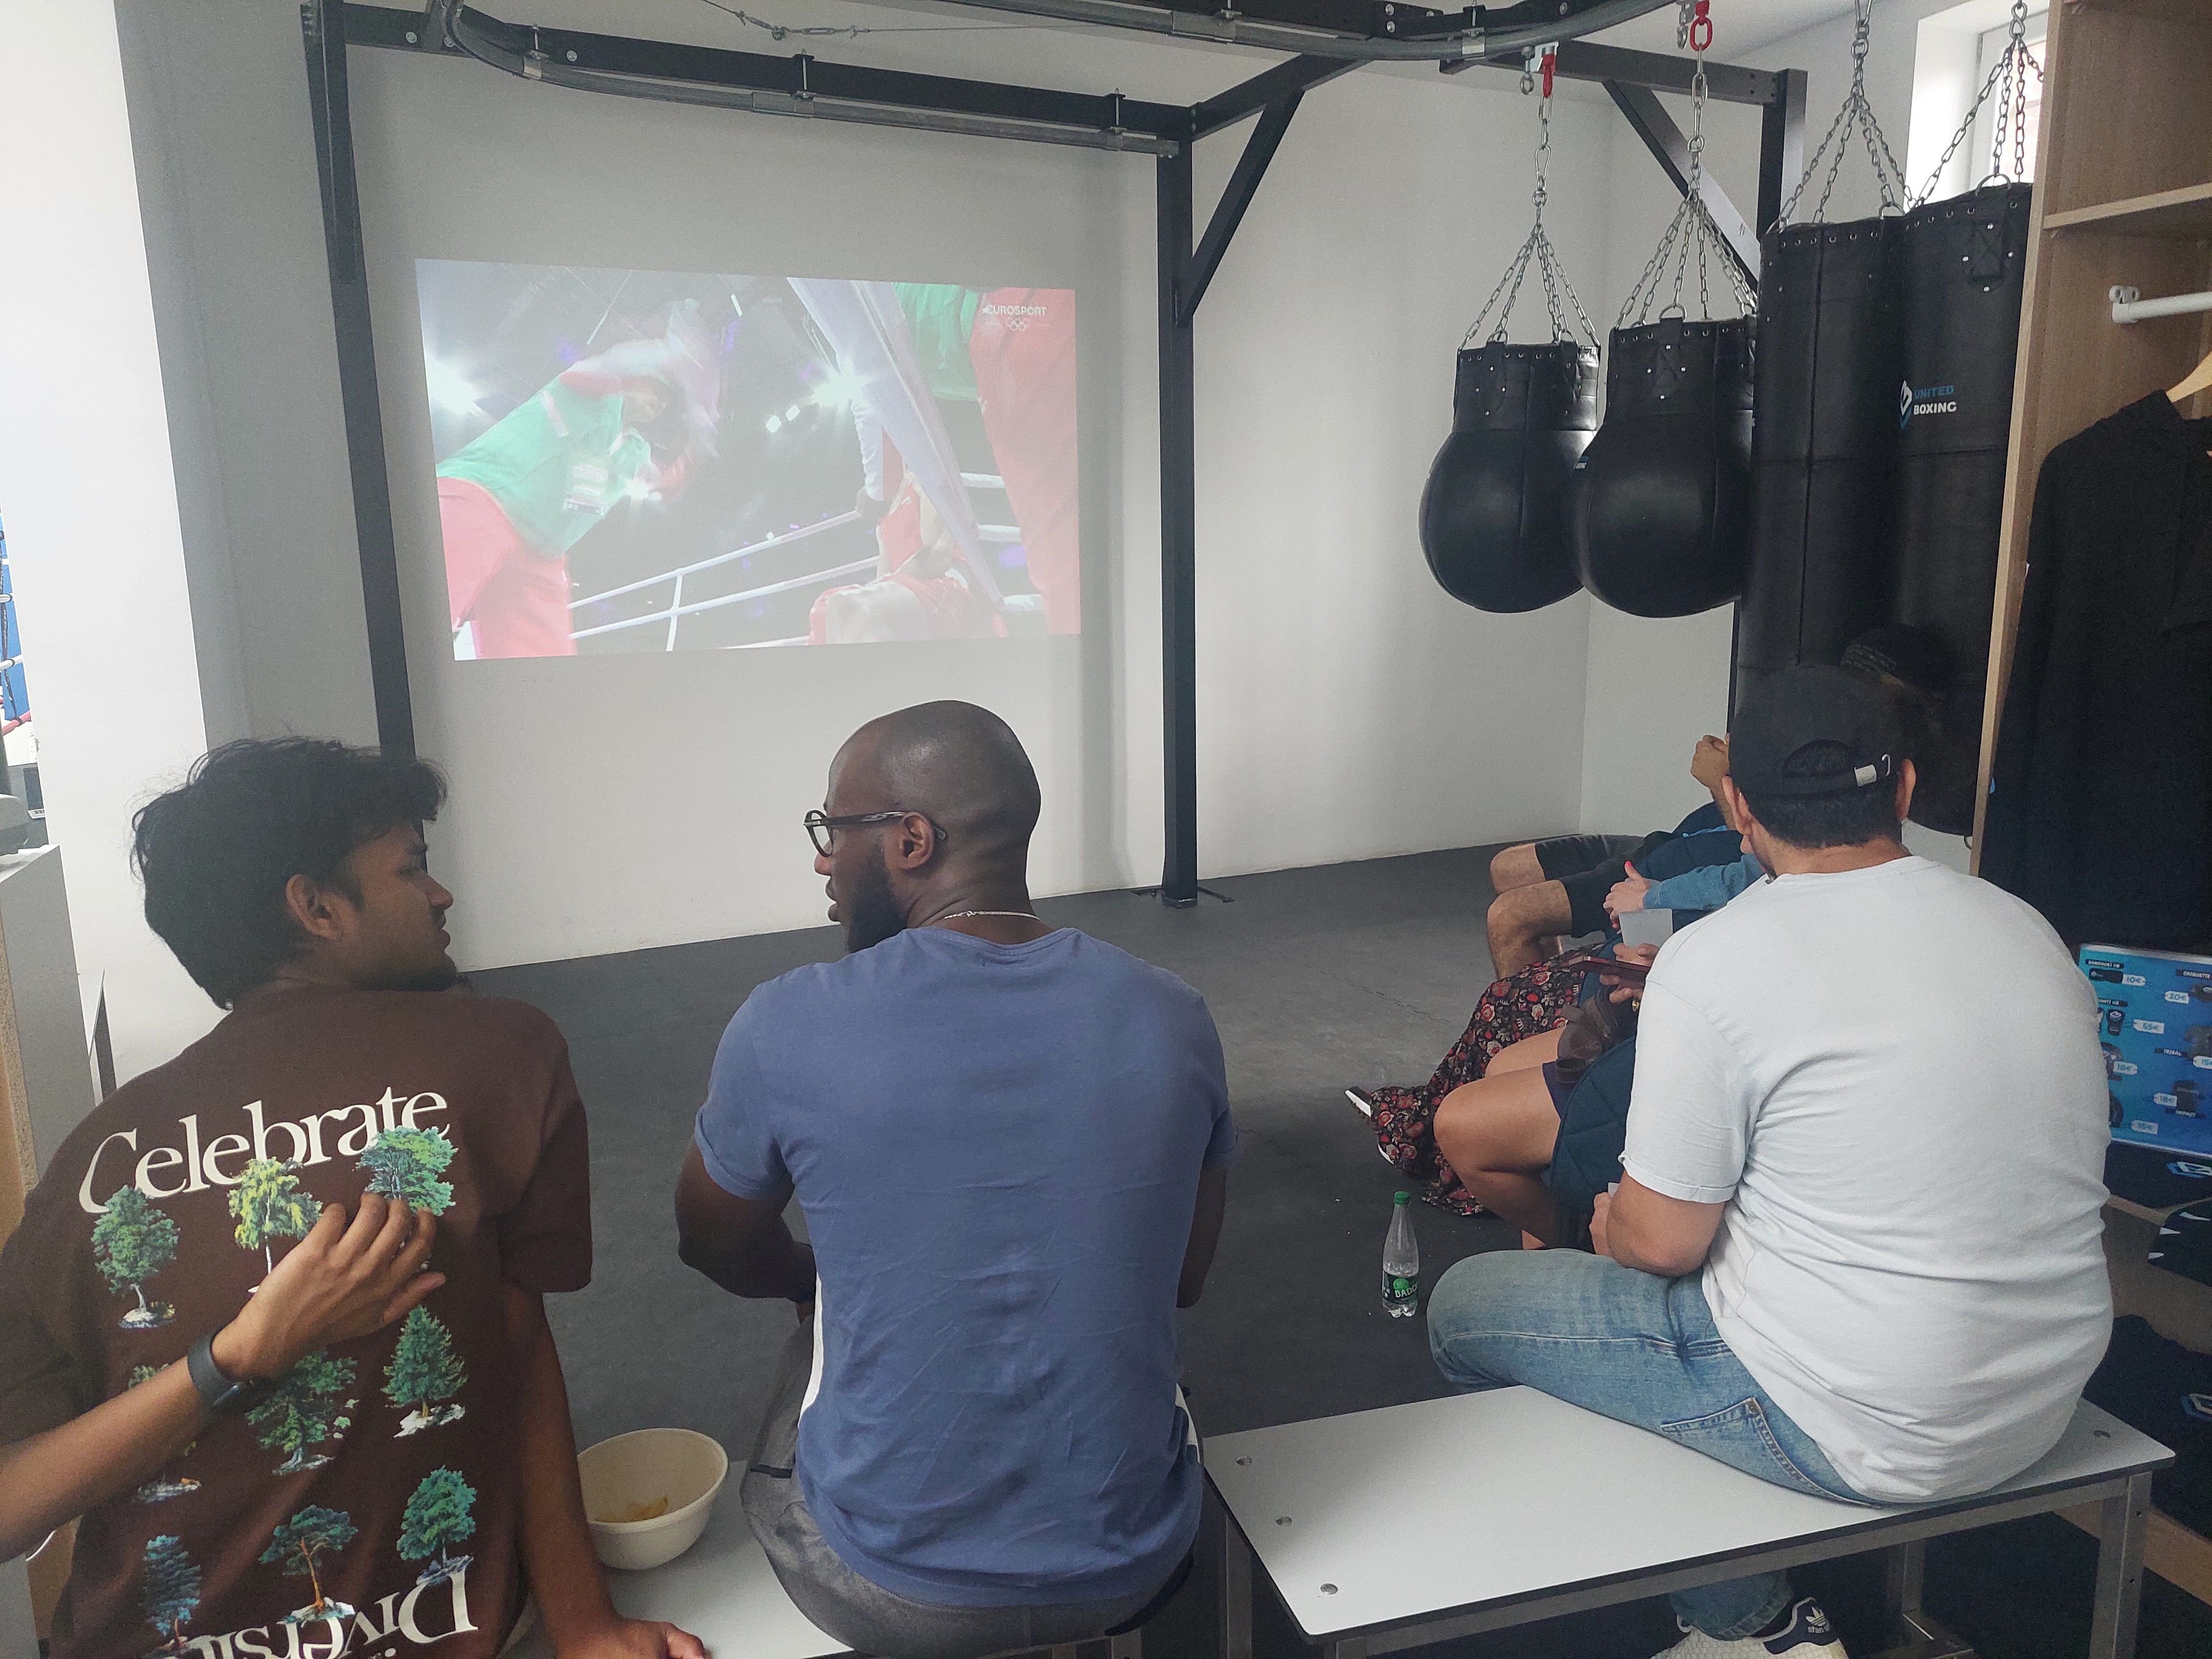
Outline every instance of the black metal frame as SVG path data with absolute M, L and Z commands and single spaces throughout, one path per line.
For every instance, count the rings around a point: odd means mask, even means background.
M 1449 14 L 1387 0 L 1258 0 L 1237 15 L 1330 38 L 1214 97 L 1188 106 L 826 63 L 809 52 L 778 57 L 507 23 L 442 0 L 417 13 L 341 0 L 302 0 L 301 9 L 380 742 L 411 754 L 414 735 L 346 79 L 347 44 L 471 57 L 522 76 L 605 92 L 799 116 L 1150 153 L 1157 157 L 1165 854 L 1159 896 L 1172 908 L 1194 906 L 1198 899 L 1194 328 L 1198 307 L 1306 92 L 1379 57 L 1427 54 L 1449 72 L 1476 66 L 1522 70 L 1521 43 L 1541 26 L 1566 34 L 1664 0 L 1551 0 Z M 1804 74 L 1706 65 L 1711 98 L 1764 106 L 1757 218 L 1749 226 L 1708 176 L 1705 197 L 1755 282 L 1758 229 L 1771 224 L 1802 163 Z M 1565 40 L 1557 46 L 1557 74 L 1603 84 L 1679 188 L 1686 188 L 1686 143 L 1651 93 L 1689 90 L 1691 60 Z M 1196 141 L 1255 115 L 1259 118 L 1220 200 L 1195 240 L 1192 151 Z M 1144 13 L 1200 23 L 1223 15 L 1188 0 L 969 0 L 1006 9 Z M 1154 22 L 1100 14 L 1089 20 L 1152 29 Z M 1435 43 L 1447 37 L 1464 50 L 1446 54 Z

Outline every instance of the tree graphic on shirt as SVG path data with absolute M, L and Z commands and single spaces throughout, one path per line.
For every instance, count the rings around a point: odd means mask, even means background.
M 200 1483 L 195 1479 L 180 1474 L 170 1479 L 166 1471 L 138 1486 L 133 1494 L 136 1501 L 143 1504 L 161 1502 L 198 1490 Z M 135 1389 L 156 1377 L 162 1368 L 149 1364 L 142 1364 L 133 1367 L 126 1387 Z M 173 1463 L 190 1455 L 197 1448 L 195 1441 L 186 1444 L 170 1460 Z
M 356 1361 L 331 1357 L 324 1349 L 307 1355 L 273 1384 L 266 1396 L 246 1413 L 264 1447 L 284 1449 L 289 1455 L 274 1472 L 280 1475 L 321 1467 L 331 1460 L 327 1453 L 308 1457 L 308 1449 L 328 1440 L 341 1438 L 352 1424 L 349 1413 L 357 1402 L 337 1398 L 355 1382 Z
M 417 1306 L 405 1316 L 392 1360 L 386 1369 L 386 1396 L 394 1406 L 411 1407 L 394 1437 L 403 1437 L 461 1419 L 466 1408 L 458 1403 L 447 1404 L 465 1382 L 465 1368 L 453 1350 L 450 1329 L 425 1307 Z
M 127 1290 L 135 1295 L 138 1306 L 121 1317 L 120 1324 L 125 1329 L 149 1330 L 169 1323 L 175 1315 L 171 1304 L 149 1303 L 143 1286 L 175 1259 L 179 1236 L 175 1223 L 134 1185 L 115 1192 L 94 1226 L 91 1236 L 95 1265 L 113 1291 Z
M 284 1622 L 295 1624 L 349 1616 L 355 1611 L 349 1605 L 326 1596 L 319 1581 L 319 1559 L 324 1554 L 341 1552 L 357 1534 L 347 1512 L 313 1504 L 299 1510 L 274 1529 L 270 1544 L 258 1559 L 263 1565 L 280 1565 L 286 1577 L 308 1577 L 314 1596 L 311 1604 L 288 1615 Z
M 164 1638 L 159 1652 L 181 1655 L 188 1645 L 183 1630 L 200 1601 L 201 1572 L 176 1534 L 161 1534 L 150 1539 L 145 1547 L 142 1564 L 142 1609 L 145 1620 Z
M 265 1273 L 273 1270 L 272 1240 L 280 1237 L 304 1237 L 319 1217 L 322 1205 L 302 1189 L 296 1175 L 300 1166 L 296 1161 L 256 1158 L 247 1163 L 228 1197 L 229 1213 L 239 1221 L 234 1236 L 241 1248 L 263 1249 Z
M 471 1557 L 453 1557 L 451 1547 L 469 1538 L 476 1529 L 472 1511 L 477 1493 L 457 1471 L 442 1466 L 426 1475 L 411 1494 L 404 1510 L 397 1549 L 404 1560 L 420 1560 L 436 1553 L 438 1558 L 424 1568 L 417 1582 L 426 1583 L 454 1575 L 468 1565 Z
M 452 1203 L 454 1188 L 440 1178 L 453 1158 L 456 1149 L 442 1132 L 401 1128 L 387 1129 L 368 1146 L 359 1160 L 359 1166 L 373 1172 L 366 1189 L 435 1215 L 441 1214 Z

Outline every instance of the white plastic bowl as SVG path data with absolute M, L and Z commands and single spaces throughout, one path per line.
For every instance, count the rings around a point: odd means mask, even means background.
M 609 1568 L 634 1571 L 659 1566 L 684 1554 L 703 1533 L 728 1470 L 728 1456 L 718 1443 L 706 1435 L 679 1428 L 653 1428 L 626 1433 L 594 1444 L 580 1454 L 578 1462 L 586 1512 L 597 1554 Z M 598 1517 L 638 1505 L 648 1505 L 665 1497 L 667 1511 L 652 1520 L 609 1522 Z

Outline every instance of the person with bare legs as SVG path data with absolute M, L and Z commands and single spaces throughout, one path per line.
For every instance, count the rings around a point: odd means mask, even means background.
M 1490 872 L 1497 896 L 1487 911 L 1486 929 L 1495 975 L 1504 979 L 1558 951 L 1560 937 L 1578 937 L 1607 930 L 1606 896 L 1626 877 L 1630 862 L 1656 878 L 1679 874 L 1708 861 L 1727 863 L 1738 856 L 1737 842 L 1720 804 L 1719 781 L 1727 771 L 1727 743 L 1711 734 L 1699 739 L 1691 761 L 1691 775 L 1714 796 L 1674 829 L 1640 838 L 1590 836 L 1566 836 L 1506 847 L 1492 858 Z
M 1514 1042 L 1492 1056 L 1484 1076 L 1450 1091 L 1437 1109 L 1432 1127 L 1437 1152 L 1474 1200 L 1486 1209 L 1519 1227 L 1530 1247 L 1575 1243 L 1579 1237 L 1577 1218 L 1566 1214 L 1547 1178 L 1570 1103 L 1586 1067 L 1562 1068 L 1563 1027 Z M 1632 1006 L 1638 994 L 1620 980 L 1601 975 L 1613 1002 Z M 1625 961 L 1647 964 L 1656 954 L 1656 946 L 1623 947 L 1617 954 Z

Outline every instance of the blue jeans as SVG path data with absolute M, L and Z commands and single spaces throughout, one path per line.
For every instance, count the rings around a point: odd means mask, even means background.
M 1464 1392 L 1522 1383 L 1598 1413 L 1652 1431 L 1773 1484 L 1849 1502 L 1868 1501 L 1847 1486 L 1819 1449 L 1765 1395 L 1717 1333 L 1697 1276 L 1663 1279 L 1580 1251 L 1495 1252 L 1461 1260 L 1437 1281 L 1428 1303 L 1431 1354 L 1446 1378 Z M 1688 1626 L 1723 1641 L 1752 1635 L 1782 1616 L 1792 1601 L 1786 1575 L 1766 1573 L 1678 1592 L 1672 1597 L 1676 1613 Z

